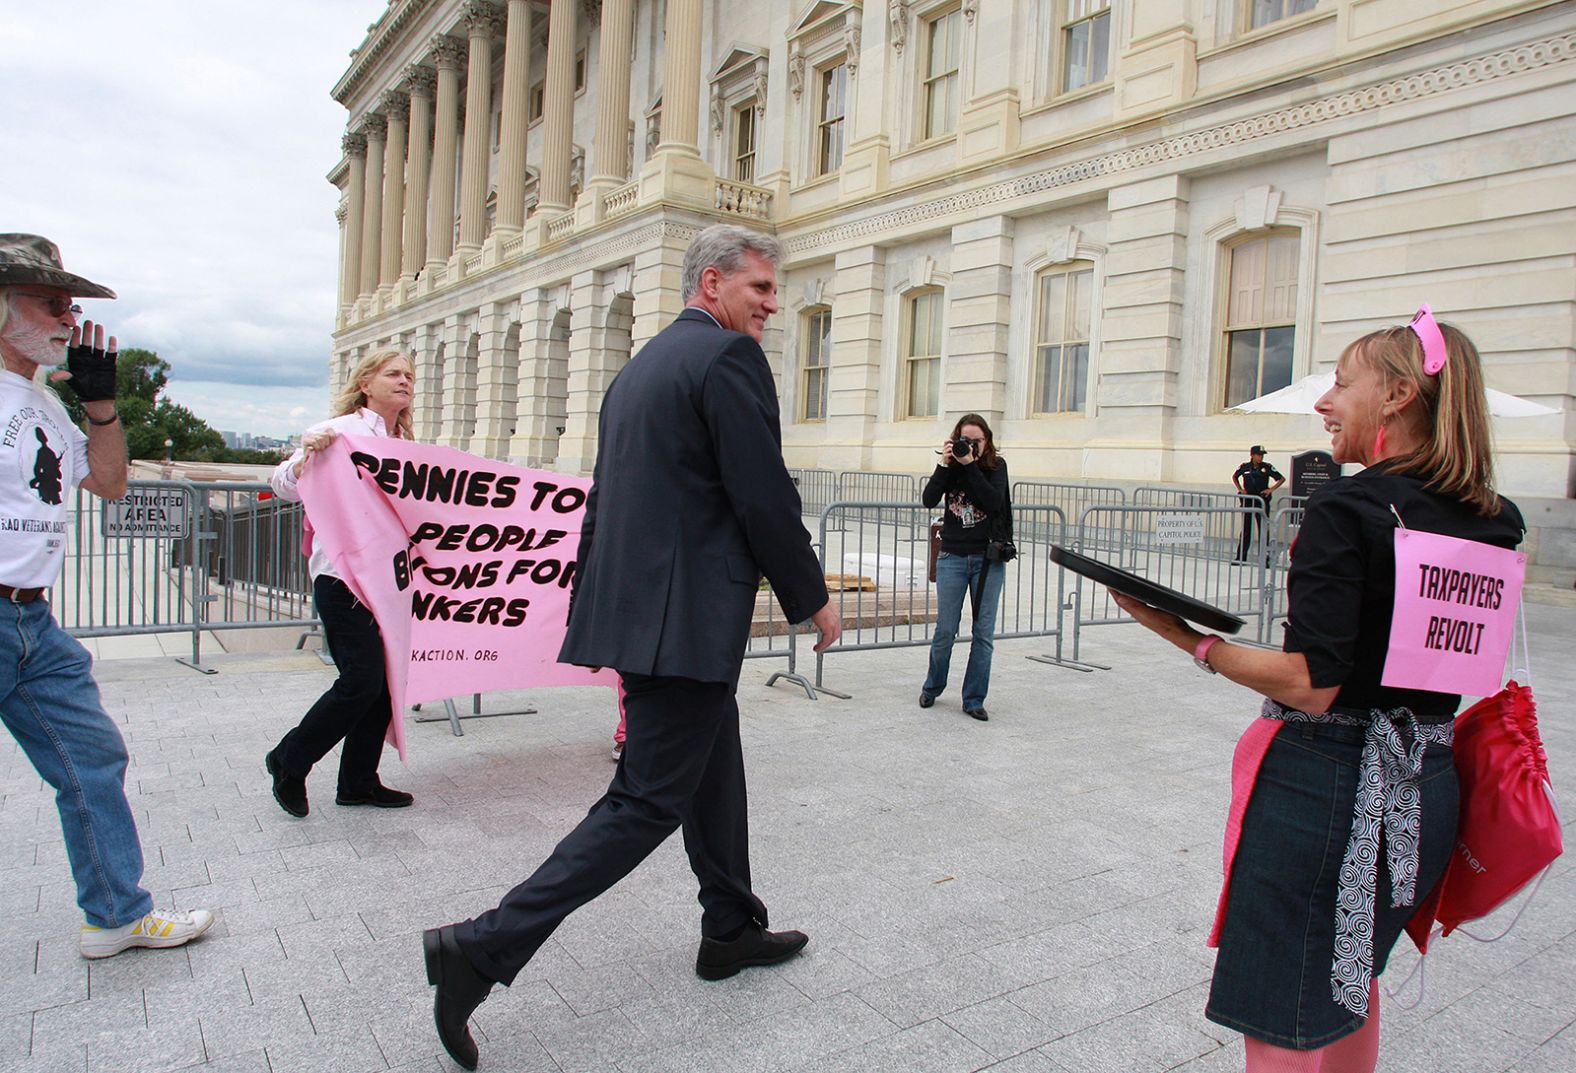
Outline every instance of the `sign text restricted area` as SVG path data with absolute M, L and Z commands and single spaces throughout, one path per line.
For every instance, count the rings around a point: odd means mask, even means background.
M 1157 542 L 1163 545 L 1177 544 L 1190 545 L 1202 544 L 1205 531 L 1205 521 L 1203 516 L 1198 514 L 1172 514 L 1157 516 L 1155 530 Z
M 189 536 L 192 505 L 190 493 L 184 489 L 144 489 L 132 488 L 123 498 L 105 501 L 101 517 L 101 535 L 106 538 L 184 538 Z

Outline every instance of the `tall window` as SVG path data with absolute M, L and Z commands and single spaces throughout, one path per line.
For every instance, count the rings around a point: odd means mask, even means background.
M 1226 367 L 1225 407 L 1230 407 L 1291 384 L 1298 281 L 1297 276 L 1300 236 L 1293 231 L 1272 233 L 1243 241 L 1229 248 L 1228 292 L 1224 340 Z
M 1313 10 L 1318 0 L 1247 0 L 1248 14 L 1248 29 L 1255 29 L 1292 16 Z
M 756 104 L 753 100 L 734 110 L 733 177 L 738 182 L 753 183 L 755 175 L 756 139 Z
M 830 339 L 832 318 L 831 310 L 824 306 L 806 312 L 803 322 L 804 326 L 802 416 L 804 421 L 823 421 L 827 415 L 828 387 L 831 347 Z
M 1093 267 L 1084 261 L 1045 272 L 1039 277 L 1035 367 L 1034 408 L 1037 413 L 1082 412 L 1086 406 L 1091 330 Z
M 909 299 L 908 342 L 905 364 L 906 402 L 906 416 L 913 417 L 935 416 L 939 411 L 943 294 L 940 290 L 917 293 Z
M 847 89 L 847 69 L 844 63 L 820 71 L 818 92 L 820 104 L 817 132 L 817 174 L 829 174 L 839 169 L 843 156 L 844 123 Z
M 1062 30 L 1063 52 L 1062 91 L 1069 91 L 1106 81 L 1109 77 L 1110 33 L 1111 21 L 1110 0 L 1061 0 L 1065 5 L 1065 17 Z
M 959 95 L 962 15 L 960 10 L 954 10 L 929 21 L 926 26 L 925 74 L 923 91 L 924 107 L 923 137 L 927 139 L 951 133 L 957 126 Z
M 530 87 L 528 95 L 528 123 L 534 123 L 543 117 L 545 102 L 545 81 L 538 81 Z

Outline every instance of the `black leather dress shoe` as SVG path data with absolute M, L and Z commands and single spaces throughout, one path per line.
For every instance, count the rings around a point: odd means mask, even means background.
M 923 709 L 927 709 L 933 706 L 935 698 L 921 690 L 918 700 L 919 706 Z
M 424 931 L 423 942 L 428 983 L 435 985 L 434 1018 L 440 1041 L 453 1060 L 467 1070 L 475 1070 L 479 1060 L 479 1051 L 467 1024 L 470 1014 L 485 1000 L 494 983 L 477 972 L 458 945 L 451 925 Z
M 769 932 L 753 921 L 737 939 L 724 941 L 702 937 L 696 964 L 696 974 L 706 980 L 720 980 L 732 976 L 744 967 L 770 965 L 781 962 L 796 954 L 806 945 L 808 938 L 805 933 L 797 931 Z
M 272 794 L 282 809 L 291 815 L 300 818 L 307 817 L 309 810 L 305 780 L 287 778 L 282 773 L 276 756 L 277 748 L 265 755 L 265 766 L 272 779 Z
M 987 711 L 982 707 L 966 708 L 964 710 L 966 714 L 975 719 L 981 721 L 987 721 L 989 717 Z
M 351 793 L 341 790 L 336 793 L 336 804 L 343 806 L 369 805 L 380 808 L 400 808 L 409 806 L 415 801 L 412 794 L 376 784 L 371 790 L 358 793 Z

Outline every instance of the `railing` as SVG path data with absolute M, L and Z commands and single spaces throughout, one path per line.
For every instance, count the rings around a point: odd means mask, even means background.
M 500 259 L 507 259 L 517 256 L 524 250 L 524 239 L 523 234 L 515 234 L 504 237 L 499 244 L 499 253 Z
M 609 220 L 622 216 L 634 211 L 638 206 L 639 181 L 637 180 L 609 192 L 603 199 L 603 218 Z
M 482 266 L 483 256 L 479 251 L 477 253 L 465 256 L 461 260 L 461 276 L 469 276 L 473 274 Z
M 573 233 L 574 229 L 575 215 L 572 211 L 558 216 L 549 221 L 546 228 L 546 237 L 548 241 L 557 241 L 566 237 Z
M 818 517 L 838 498 L 838 474 L 830 469 L 789 469 L 789 473 L 799 491 L 803 514 Z
M 714 193 L 714 207 L 721 212 L 758 220 L 767 221 L 771 219 L 773 199 L 772 191 L 762 188 L 718 177 L 715 182 Z

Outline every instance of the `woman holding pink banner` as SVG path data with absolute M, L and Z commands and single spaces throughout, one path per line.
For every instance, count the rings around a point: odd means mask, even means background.
M 339 677 L 264 759 L 277 803 L 290 815 L 304 818 L 309 811 L 305 780 L 312 767 L 342 740 L 336 804 L 397 808 L 412 805 L 413 795 L 383 786 L 377 776 L 383 745 L 393 713 L 381 633 L 370 609 L 356 600 L 321 547 L 313 543 L 309 563 L 316 606 Z M 409 355 L 395 348 L 372 351 L 353 369 L 335 402 L 336 417 L 307 429 L 300 449 L 275 469 L 270 483 L 281 499 L 299 502 L 298 480 L 313 456 L 328 448 L 340 433 L 412 439 L 413 364 Z
M 1335 386 L 1318 401 L 1336 460 L 1365 466 L 1359 474 L 1331 482 L 1312 495 L 1291 559 L 1288 620 L 1281 653 L 1232 644 L 1122 595 L 1114 599 L 1141 623 L 1192 656 L 1198 665 L 1264 695 L 1263 714 L 1237 744 L 1226 850 L 1226 878 L 1211 942 L 1219 948 L 1206 1017 L 1245 1034 L 1248 1073 L 1370 1073 L 1377 1062 L 1379 1010 L 1376 978 L 1411 916 L 1445 871 L 1455 844 L 1459 792 L 1450 748 L 1460 695 L 1422 687 L 1437 680 L 1418 676 L 1417 656 L 1404 648 L 1396 610 L 1419 599 L 1418 572 L 1397 570 L 1398 530 L 1442 535 L 1492 556 L 1521 542 L 1524 526 L 1519 510 L 1494 492 L 1487 409 L 1479 354 L 1464 333 L 1436 322 L 1425 305 L 1411 323 L 1370 333 L 1348 345 L 1337 363 Z M 1467 613 L 1455 598 L 1440 615 Z

